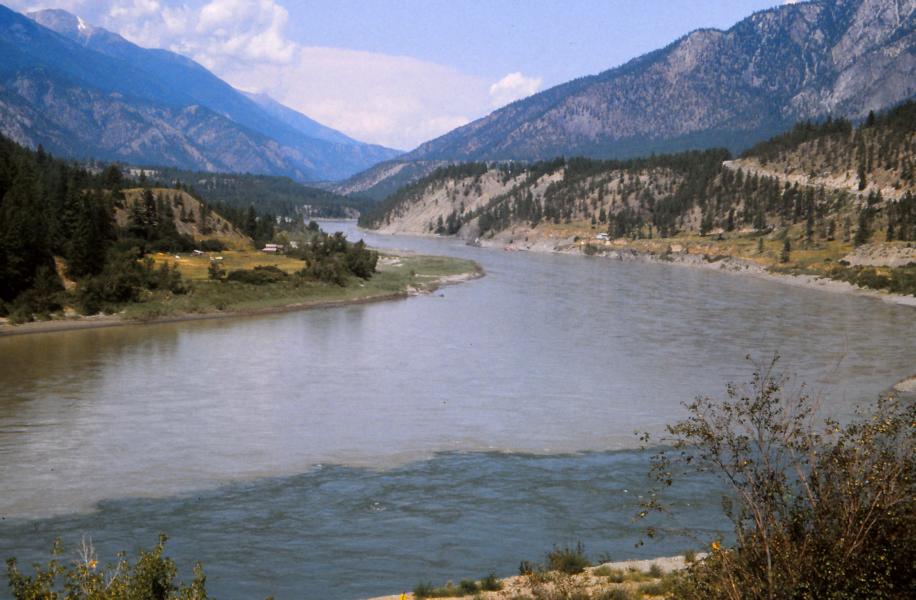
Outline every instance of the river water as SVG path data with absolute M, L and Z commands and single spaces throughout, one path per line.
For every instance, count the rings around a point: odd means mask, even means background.
M 91 537 L 103 561 L 118 551 L 152 546 L 159 531 L 171 536 L 167 549 L 186 573 L 193 560 L 203 561 L 212 595 L 221 598 L 356 598 L 411 589 L 417 581 L 513 574 L 521 559 L 539 559 L 553 544 L 583 541 L 590 553 L 622 558 L 663 555 L 694 547 L 699 542 L 671 534 L 638 548 L 642 525 L 630 521 L 646 483 L 647 452 L 639 450 L 634 430 L 657 431 L 683 413 L 679 403 L 700 394 L 721 394 L 727 380 L 747 381 L 754 365 L 779 352 L 782 367 L 823 397 L 824 412 L 842 417 L 915 369 L 916 327 L 913 309 L 875 300 L 672 265 L 471 248 L 453 240 L 365 235 L 344 222 L 323 224 L 380 247 L 473 258 L 483 266 L 488 276 L 425 296 L 374 304 L 246 318 L 139 326 L 0 338 L 0 558 L 16 555 L 24 564 L 46 556 L 56 535 L 70 548 L 83 536 Z M 694 480 L 672 498 L 683 509 L 669 525 L 693 528 L 702 542 L 723 528 L 714 484 Z

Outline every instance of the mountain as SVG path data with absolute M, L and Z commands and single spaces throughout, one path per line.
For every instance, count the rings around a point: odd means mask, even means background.
M 322 183 L 317 185 L 323 188 L 340 195 L 369 199 L 379 201 L 394 193 L 399 189 L 423 177 L 427 176 L 439 168 L 450 164 L 454 161 L 401 161 L 396 159 L 377 164 L 365 170 L 342 181 Z
M 857 119 L 913 96 L 916 91 L 916 0 L 825 0 L 787 5 L 758 12 L 725 31 L 706 29 L 692 32 L 671 45 L 594 76 L 578 79 L 523 99 L 418 147 L 401 158 L 408 160 L 546 159 L 560 154 L 610 158 L 718 146 L 741 150 L 790 126 L 799 119 L 816 119 L 831 114 Z
M 168 51 L 142 48 L 111 32 L 90 25 L 68 12 L 53 9 L 30 14 L 30 18 L 0 6 L 0 50 L 5 58 L 0 67 L 0 132 L 32 148 L 40 144 L 55 154 L 195 169 L 286 175 L 301 181 L 340 179 L 398 154 L 395 150 L 357 142 L 283 106 L 284 118 L 277 117 L 278 105 L 269 110 L 226 83 L 190 59 Z M 311 125 L 311 130 L 289 123 L 295 120 Z
M 294 110 L 287 107 L 276 101 L 267 94 L 245 93 L 248 98 L 259 105 L 264 111 L 287 125 L 310 137 L 335 143 L 348 144 L 356 144 L 360 143 L 338 131 L 325 126 Z

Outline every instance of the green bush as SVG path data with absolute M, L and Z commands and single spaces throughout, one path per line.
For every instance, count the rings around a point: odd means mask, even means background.
M 129 251 L 111 251 L 101 273 L 81 280 L 76 293 L 78 303 L 85 314 L 93 314 L 102 311 L 112 311 L 122 304 L 140 301 L 142 290 L 157 290 L 180 294 L 186 293 L 189 289 L 176 266 L 164 263 L 157 268 L 151 258 L 139 260 L 137 248 Z
M 226 278 L 227 280 L 252 285 L 267 285 L 277 283 L 285 280 L 290 276 L 285 272 L 272 264 L 265 266 L 257 266 L 252 269 L 242 269 L 229 272 Z
M 596 594 L 593 598 L 593 600 L 637 600 L 642 597 L 627 588 L 614 588 L 616 589 L 604 590 Z
M 735 546 L 725 549 L 715 542 L 707 559 L 690 565 L 677 588 L 676 597 L 688 599 L 711 598 L 908 598 L 916 588 L 916 428 L 916 402 L 887 395 L 844 427 L 833 420 L 817 425 L 814 402 L 801 390 L 787 388 L 788 380 L 774 373 L 775 359 L 768 368 L 758 370 L 746 386 L 729 385 L 724 399 L 699 398 L 686 406 L 688 418 L 668 427 L 668 437 L 662 441 L 671 448 L 653 457 L 652 476 L 665 487 L 696 471 L 715 473 L 730 490 L 722 505 L 734 528 Z M 662 507 L 655 496 L 644 507 L 645 511 Z
M 916 265 L 912 264 L 906 266 L 887 269 L 880 270 L 874 267 L 866 266 L 855 266 L 839 265 L 832 268 L 827 274 L 830 278 L 849 282 L 860 287 L 889 291 L 893 293 L 908 295 L 916 295 Z
M 322 282 L 335 284 L 341 286 L 346 285 L 347 277 L 349 273 L 344 260 L 339 255 L 323 257 L 315 259 L 299 274 Z
M 205 252 L 221 252 L 227 249 L 226 244 L 220 240 L 216 239 L 205 239 L 197 242 L 198 249 Z
M 206 578 L 199 562 L 194 568 L 194 578 L 190 585 L 184 585 L 175 580 L 177 569 L 174 561 L 162 555 L 167 537 L 161 534 L 158 544 L 150 551 L 141 550 L 136 562 L 131 564 L 122 553 L 115 565 L 100 566 L 91 545 L 84 542 L 80 552 L 80 559 L 68 567 L 61 559 L 63 550 L 59 540 L 55 542 L 52 552 L 52 558 L 44 568 L 36 563 L 34 576 L 20 573 L 15 557 L 7 560 L 7 571 L 9 587 L 14 600 L 120 600 L 130 599 L 145 600 L 205 600 L 207 596 L 205 585 Z
M 426 598 L 431 597 L 435 589 L 431 582 L 421 582 L 416 585 L 413 590 L 413 593 L 416 598 Z
M 582 572 L 591 565 L 585 553 L 584 547 L 581 543 L 577 543 L 575 547 L 563 546 L 565 547 L 556 547 L 547 554 L 545 567 L 549 570 L 558 571 L 567 574 L 577 574 Z
M 480 581 L 480 591 L 498 591 L 502 589 L 502 582 L 496 577 L 495 573 L 491 572 L 484 578 Z

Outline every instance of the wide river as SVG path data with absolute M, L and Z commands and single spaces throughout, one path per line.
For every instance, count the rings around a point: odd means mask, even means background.
M 24 565 L 47 556 L 57 535 L 71 552 L 82 536 L 91 537 L 104 563 L 120 551 L 152 546 L 159 531 L 171 536 L 167 548 L 186 579 L 193 560 L 204 562 L 210 592 L 218 598 L 351 599 L 409 590 L 419 581 L 513 574 L 521 558 L 537 560 L 556 543 L 584 542 L 589 553 L 622 558 L 671 554 L 701 543 L 670 534 L 637 549 L 643 526 L 630 520 L 646 488 L 647 452 L 639 450 L 634 430 L 657 431 L 683 413 L 680 404 L 699 394 L 721 395 L 728 380 L 747 381 L 754 365 L 780 353 L 782 367 L 823 397 L 824 413 L 843 417 L 916 369 L 916 311 L 870 298 L 799 288 L 751 278 L 678 266 L 471 248 L 453 240 L 364 235 L 371 245 L 472 258 L 485 267 L 487 277 L 407 300 L 258 317 L 138 326 L 0 338 L 0 558 L 16 555 Z M 670 525 L 691 527 L 706 541 L 723 527 L 714 486 L 696 481 L 675 496 L 683 511 Z M 324 223 L 360 238 L 352 223 Z

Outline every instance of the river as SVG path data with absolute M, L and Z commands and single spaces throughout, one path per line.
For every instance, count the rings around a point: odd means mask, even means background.
M 378 236 L 355 231 L 352 222 L 323 223 L 380 247 L 468 257 L 483 265 L 487 277 L 405 300 L 257 317 L 111 328 L 0 338 L 0 559 L 15 555 L 26 563 L 46 556 L 56 535 L 70 548 L 84 535 L 91 537 L 104 562 L 118 551 L 152 546 L 159 531 L 170 535 L 167 551 L 187 574 L 193 560 L 203 561 L 212 595 L 224 599 L 256 597 L 350 599 L 411 589 L 418 581 L 514 574 L 520 559 L 539 559 L 553 544 L 583 541 L 591 554 L 606 552 L 617 559 L 675 553 L 699 543 L 670 534 L 636 549 L 642 526 L 630 520 L 646 484 L 647 453 L 639 450 L 634 430 L 656 432 L 683 413 L 680 404 L 699 394 L 721 394 L 728 380 L 746 381 L 756 363 L 780 353 L 782 367 L 823 397 L 824 414 L 848 417 L 856 403 L 870 401 L 894 382 L 914 373 L 916 332 L 913 309 L 863 297 L 795 287 L 742 276 L 671 265 L 472 248 L 448 239 Z M 723 527 L 714 485 L 694 481 L 673 499 L 684 509 L 680 522 L 707 538 Z

